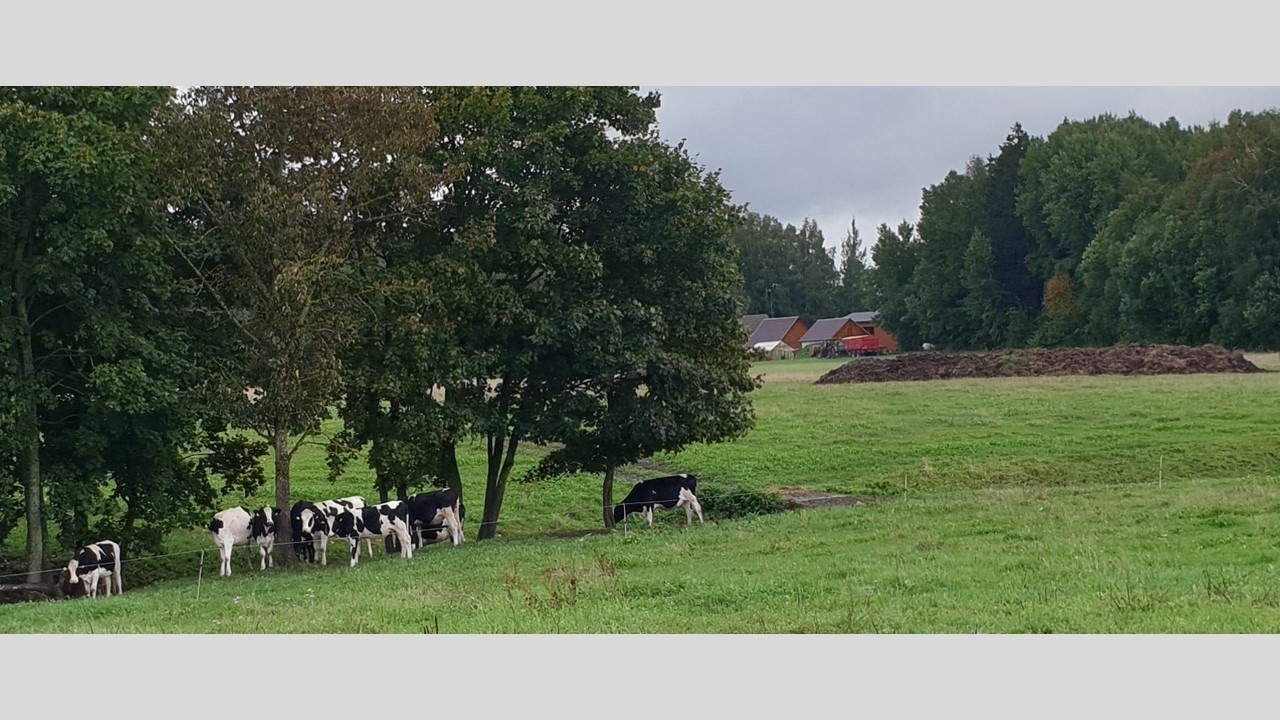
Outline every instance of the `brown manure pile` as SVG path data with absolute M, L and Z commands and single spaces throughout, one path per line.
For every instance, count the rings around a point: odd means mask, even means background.
M 915 352 L 888 359 L 858 358 L 822 375 L 815 384 L 866 382 L 937 380 L 941 379 L 1078 375 L 1145 375 L 1211 373 L 1248 373 L 1261 372 L 1260 368 L 1245 359 L 1242 353 L 1229 351 L 1213 344 L 1194 347 L 1174 345 L 1120 345 L 1101 348 L 1040 348 L 970 353 Z

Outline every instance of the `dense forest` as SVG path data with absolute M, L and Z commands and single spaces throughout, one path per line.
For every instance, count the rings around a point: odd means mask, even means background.
M 864 243 L 854 220 L 838 248 L 823 248 L 824 239 L 813 221 L 785 227 L 774 218 L 751 213 L 735 233 L 748 312 L 801 316 L 808 320 L 873 309 L 905 348 L 929 341 L 940 348 L 971 349 L 1036 346 L 1091 346 L 1131 343 L 1217 344 L 1241 350 L 1280 347 L 1280 342 L 1280 218 L 1280 112 L 1233 112 L 1225 123 L 1183 128 L 1174 117 L 1158 125 L 1132 114 L 1063 121 L 1047 138 L 1029 137 L 1017 123 L 993 155 L 972 160 L 923 191 L 918 222 L 876 227 L 874 241 Z

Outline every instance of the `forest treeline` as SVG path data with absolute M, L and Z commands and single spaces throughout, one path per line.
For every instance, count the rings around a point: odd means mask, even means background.
M 1173 117 L 1158 125 L 1133 114 L 1064 121 L 1046 137 L 1030 137 L 1017 123 L 993 155 L 976 158 L 923 191 L 918 222 L 878 227 L 871 242 L 863 242 L 855 218 L 838 248 L 823 249 L 822 233 L 810 219 L 797 228 L 751 212 L 736 232 L 748 312 L 799 315 L 809 320 L 877 309 L 885 326 L 909 349 L 927 341 L 943 349 L 980 349 L 1035 346 L 1095 346 L 1129 343 L 1215 344 L 1238 349 L 1280 348 L 1280 113 L 1233 111 L 1225 122 L 1185 128 Z

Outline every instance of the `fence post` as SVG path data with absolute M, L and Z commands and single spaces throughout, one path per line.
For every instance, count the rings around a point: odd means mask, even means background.
M 196 599 L 199 600 L 200 596 L 202 581 L 202 576 L 205 553 L 205 549 L 201 549 L 200 554 L 200 562 L 198 576 L 197 594 Z

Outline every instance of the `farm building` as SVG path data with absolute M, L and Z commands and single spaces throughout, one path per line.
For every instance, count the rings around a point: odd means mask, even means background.
M 817 319 L 800 340 L 801 348 L 805 348 L 831 340 L 839 340 L 846 337 L 862 335 L 871 333 L 863 329 L 847 316 L 842 317 Z
M 751 349 L 761 354 L 766 360 L 775 360 L 790 359 L 795 357 L 796 350 L 780 340 L 761 342 L 753 345 Z
M 781 341 L 794 350 L 800 348 L 800 340 L 809 328 L 798 316 L 790 316 L 778 318 L 767 318 L 761 321 L 753 332 L 745 345 L 746 348 L 751 348 L 759 343 L 777 341 Z
M 875 336 L 881 346 L 891 353 L 898 352 L 899 346 L 892 334 L 885 330 L 879 321 L 879 313 L 875 311 L 860 311 L 851 313 L 843 317 L 850 320 L 862 329 L 864 333 Z
M 752 334 L 764 320 L 768 318 L 768 314 L 753 314 L 741 316 L 740 321 L 747 331 L 748 337 Z

